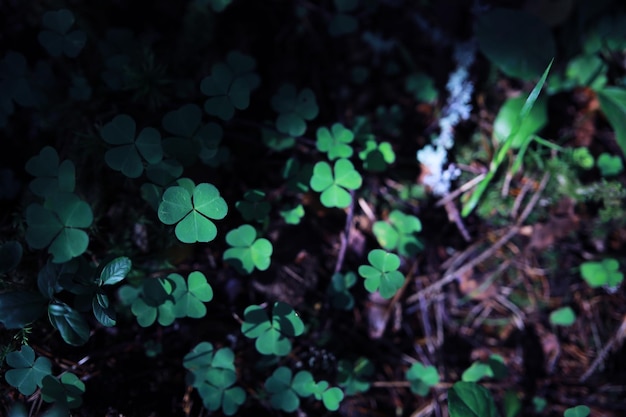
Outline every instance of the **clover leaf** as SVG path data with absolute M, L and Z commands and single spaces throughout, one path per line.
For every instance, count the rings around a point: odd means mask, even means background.
M 414 234 L 420 232 L 422 228 L 421 222 L 417 217 L 406 214 L 398 210 L 393 210 L 389 215 L 387 221 L 379 221 L 374 223 L 372 230 L 382 248 L 389 250 L 397 250 L 400 255 L 408 257 L 414 255 L 424 247 Z
M 415 362 L 406 372 L 406 378 L 410 383 L 410 388 L 413 393 L 422 396 L 426 396 L 431 387 L 432 387 L 439 383 L 439 375 L 436 368 L 433 366 L 425 366 L 418 362 Z
M 233 351 L 229 348 L 222 348 L 216 351 L 210 342 L 201 342 L 196 346 L 183 358 L 183 366 L 190 371 L 189 378 L 191 385 L 197 388 L 205 406 L 210 411 L 214 411 L 222 407 L 224 414 L 229 415 L 235 414 L 239 407 L 245 400 L 245 391 L 239 387 L 232 386 L 236 380 Z
M 374 373 L 374 366 L 372 362 L 366 358 L 360 357 L 354 362 L 347 360 L 340 360 L 338 364 L 338 382 L 339 386 L 345 389 L 345 395 L 355 395 L 369 390 L 371 384 L 367 381 Z
M 292 137 L 297 137 L 303 135 L 306 130 L 306 121 L 312 120 L 317 116 L 319 111 L 313 91 L 307 88 L 303 89 L 298 93 L 294 85 L 286 83 L 281 86 L 275 95 L 271 98 L 271 106 L 279 115 L 276 121 L 276 126 L 279 132 L 286 134 Z
M 175 282 L 166 277 L 143 279 L 141 287 L 134 287 L 130 285 L 125 285 L 120 288 L 118 293 L 120 300 L 123 304 L 131 306 L 131 312 L 136 316 L 138 324 L 143 327 L 147 327 L 153 324 L 157 320 L 163 326 L 169 326 L 175 321 L 176 317 L 173 293 L 175 289 Z
M 269 214 L 271 207 L 269 202 L 264 201 L 265 193 L 259 190 L 253 189 L 245 192 L 243 200 L 237 202 L 236 205 L 237 210 L 241 213 L 244 220 L 247 221 L 254 221 L 263 222 Z
M 356 282 L 356 276 L 354 272 L 349 272 L 345 274 L 335 273 L 331 278 L 331 282 L 328 288 L 327 293 L 330 298 L 331 305 L 336 309 L 350 310 L 354 305 L 354 298 L 349 290 Z
M 316 146 L 320 152 L 326 152 L 330 160 L 341 158 L 349 158 L 353 153 L 353 149 L 350 144 L 354 139 L 354 135 L 352 131 L 346 128 L 340 123 L 336 123 L 332 125 L 330 132 L 326 127 L 318 127 Z
M 85 385 L 75 374 L 68 372 L 62 375 L 58 378 L 48 375 L 43 378 L 41 394 L 43 400 L 47 402 L 53 402 L 67 405 L 68 408 L 79 408 L 82 404 L 82 395 L 85 391 Z
M 259 353 L 267 355 L 273 354 L 279 356 L 286 356 L 291 350 L 291 341 L 287 338 L 298 336 L 302 334 L 304 330 L 304 324 L 292 307 L 285 303 L 281 302 L 275 302 L 272 311 L 271 319 L 264 308 L 258 305 L 251 305 L 246 308 L 244 312 L 244 318 L 241 329 L 244 336 L 256 339 L 255 346 Z
M 292 157 L 287 160 L 282 171 L 282 178 L 286 180 L 286 186 L 289 191 L 306 193 L 309 189 L 309 185 L 313 172 L 313 164 L 307 163 L 301 165 L 297 159 Z
M 271 376 L 265 381 L 265 388 L 270 394 L 270 402 L 273 408 L 289 412 L 293 412 L 299 407 L 300 401 L 297 393 L 292 387 L 294 378 L 291 370 L 287 367 L 281 366 L 275 370 Z M 303 373 L 308 371 L 299 371 Z
M 374 140 L 366 140 L 364 149 L 359 153 L 359 157 L 363 162 L 363 167 L 367 170 L 373 172 L 381 172 L 385 170 L 387 166 L 395 162 L 396 157 L 391 145 L 389 142 L 384 142 L 378 143 Z
M 423 73 L 412 73 L 405 79 L 405 90 L 413 95 L 414 99 L 421 102 L 433 103 L 438 98 L 438 92 L 435 87 L 434 80 L 429 76 Z
M 52 254 L 54 263 L 62 263 L 82 254 L 87 249 L 89 241 L 88 235 L 83 229 L 91 226 L 93 219 L 92 211 L 89 205 L 73 193 L 58 193 L 49 198 L 43 206 L 37 203 L 29 205 L 26 211 L 26 220 L 28 227 L 26 234 L 26 240 L 30 246 L 36 249 L 42 249 L 48 246 L 48 252 Z
M 348 14 L 348 12 L 354 12 L 358 5 L 358 0 L 334 0 L 335 6 L 337 13 L 332 16 L 329 25 L 329 34 L 334 37 L 336 37 L 356 31 L 358 27 L 358 22 L 356 18 Z
M 347 190 L 356 190 L 362 185 L 362 177 L 354 168 L 353 163 L 346 159 L 337 159 L 332 170 L 329 164 L 325 161 L 321 161 L 315 164 L 310 182 L 311 187 L 314 191 L 321 192 L 320 200 L 324 206 L 329 207 L 347 208 L 351 203 L 353 199 Z
M 144 128 L 136 138 L 136 124 L 133 118 L 124 114 L 120 114 L 100 129 L 100 134 L 103 140 L 111 145 L 117 146 L 108 150 L 105 155 L 105 160 L 109 167 L 121 173 L 130 178 L 138 178 L 143 172 L 144 168 L 142 158 L 150 164 L 155 164 L 161 161 L 163 157 L 163 152 L 160 133 L 156 129 L 149 127 Z
M 305 213 L 304 207 L 300 203 L 294 207 L 286 207 L 282 210 L 278 212 L 283 218 L 287 224 L 295 225 L 299 224 L 301 220 Z
M 74 192 L 75 186 L 75 166 L 73 162 L 69 160 L 60 161 L 56 151 L 53 147 L 47 146 L 40 151 L 39 155 L 33 157 L 28 160 L 25 166 L 27 172 L 36 177 L 29 185 L 32 192 L 38 196 L 45 197 L 61 192 Z
M 169 225 L 176 224 L 175 233 L 177 238 L 183 243 L 206 242 L 212 241 L 217 236 L 217 229 L 215 225 L 210 219 L 220 220 L 226 216 L 228 209 L 226 203 L 215 186 L 207 183 L 202 183 L 189 190 L 181 186 L 171 186 L 163 193 L 162 200 L 158 208 L 158 218 L 165 224 Z
M 166 153 L 185 166 L 189 166 L 193 164 L 199 156 L 202 160 L 209 159 L 215 156 L 224 131 L 218 124 L 211 122 L 204 125 L 201 124 L 202 111 L 196 104 L 185 104 L 177 110 L 168 112 L 163 118 L 162 123 L 165 130 L 175 136 L 163 138 L 163 148 Z
M 404 280 L 402 273 L 397 270 L 400 265 L 400 258 L 396 255 L 380 249 L 374 249 L 368 253 L 368 260 L 371 265 L 361 265 L 358 269 L 359 274 L 365 279 L 365 288 L 372 293 L 378 290 L 383 298 L 388 299 L 395 295 L 396 291 L 402 287 Z
M 570 326 L 575 322 L 576 318 L 575 313 L 571 307 L 567 306 L 555 310 L 550 313 L 549 318 L 550 323 L 554 325 L 566 326 Z
M 262 139 L 264 144 L 269 148 L 273 150 L 278 152 L 292 148 L 296 144 L 296 139 L 290 136 L 281 133 L 274 130 L 266 129 L 262 129 Z
M 45 29 L 40 32 L 38 36 L 39 42 L 51 56 L 58 57 L 65 55 L 71 58 L 75 58 L 83 48 L 86 42 L 86 35 L 84 31 L 80 30 L 69 31 L 75 21 L 73 13 L 67 9 L 61 9 L 56 11 L 49 11 L 44 14 L 42 18 L 42 24 Z
M 19 351 L 10 352 L 6 356 L 6 363 L 14 369 L 6 370 L 5 377 L 6 381 L 12 386 L 18 389 L 20 393 L 26 396 L 32 395 L 38 387 L 42 387 L 42 380 L 46 375 L 50 375 L 52 363 L 48 358 L 42 357 L 38 357 L 35 361 L 35 354 L 33 349 L 27 345 L 23 345 Z
M 619 270 L 619 262 L 612 258 L 606 258 L 599 262 L 591 262 L 593 261 L 584 262 L 580 267 L 580 271 L 583 278 L 592 288 L 603 287 L 607 288 L 610 292 L 616 290 L 623 280 L 623 274 Z
M 607 153 L 603 153 L 598 156 L 597 165 L 599 169 L 602 176 L 605 177 L 617 175 L 623 171 L 624 167 L 621 158 L 617 155 L 611 155 Z
M 246 224 L 230 231 L 226 236 L 226 241 L 231 247 L 224 252 L 223 257 L 224 261 L 234 265 L 240 271 L 248 274 L 252 273 L 255 267 L 259 270 L 266 270 L 270 264 L 273 247 L 270 241 L 264 238 L 256 239 L 256 230 L 250 225 Z
M 213 66 L 211 75 L 204 78 L 201 83 L 201 92 L 209 97 L 205 103 L 204 108 L 207 113 L 211 115 L 216 116 L 223 120 L 230 120 L 233 116 L 236 109 L 241 110 L 245 109 L 249 106 L 250 98 L 250 93 L 258 87 L 260 83 L 260 77 L 254 71 L 257 62 L 250 56 L 241 53 L 237 51 L 231 51 L 226 58 L 226 63 L 218 63 Z
M 589 416 L 590 412 L 590 408 L 586 406 L 582 405 L 577 405 L 579 406 L 571 407 L 569 408 L 564 411 L 563 417 L 585 417 Z
M 193 271 L 188 276 L 187 281 L 180 275 L 176 273 L 169 274 L 168 278 L 175 283 L 175 289 L 173 293 L 174 301 L 174 312 L 177 318 L 189 317 L 194 318 L 201 318 L 205 316 L 207 311 L 204 303 L 211 301 L 213 297 L 213 291 L 204 274 L 198 271 Z

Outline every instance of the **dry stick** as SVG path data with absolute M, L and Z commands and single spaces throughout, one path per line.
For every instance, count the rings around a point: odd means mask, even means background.
M 616 333 L 605 346 L 600 352 L 596 358 L 584 374 L 579 378 L 579 383 L 585 382 L 605 359 L 608 354 L 617 344 L 622 342 L 626 335 L 626 316 L 623 316 L 622 323 Z
M 335 274 L 339 273 L 342 267 L 347 247 L 349 240 L 349 236 L 352 224 L 353 217 L 354 211 L 354 192 L 352 189 L 350 192 L 351 199 L 351 203 L 349 206 L 343 235 L 341 237 L 341 243 L 334 271 Z
M 490 257 L 519 232 L 522 224 L 532 211 L 539 200 L 540 196 L 548 182 L 550 175 L 546 172 L 541 181 L 537 190 L 520 216 L 513 227 L 510 228 L 508 232 L 497 241 L 488 249 L 472 260 L 456 270 L 446 273 L 442 279 L 419 291 L 415 294 L 408 298 L 407 303 L 413 303 L 429 293 L 440 290 L 444 286 L 452 282 L 470 270 Z

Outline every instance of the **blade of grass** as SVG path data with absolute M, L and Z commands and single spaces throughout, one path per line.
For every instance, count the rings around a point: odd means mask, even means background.
M 506 157 L 508 151 L 512 145 L 515 136 L 525 122 L 541 91 L 546 80 L 554 60 L 551 61 L 538 82 L 530 93 L 523 106 L 516 124 L 513 127 L 507 138 L 490 163 L 490 168 L 484 178 L 477 186 L 468 199 L 463 205 L 461 213 L 462 217 L 467 217 L 474 209 L 495 175 L 498 169 Z M 528 142 L 533 139 L 530 135 L 520 147 L 524 148 L 528 146 Z

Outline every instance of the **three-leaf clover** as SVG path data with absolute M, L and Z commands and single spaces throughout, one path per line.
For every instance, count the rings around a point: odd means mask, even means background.
M 173 293 L 175 289 L 175 283 L 167 277 L 161 277 L 157 278 L 147 278 L 142 281 L 142 285 L 138 288 L 128 285 L 121 287 L 118 293 L 121 302 L 126 305 L 131 305 L 131 311 L 136 316 L 138 324 L 143 327 L 147 327 L 153 324 L 156 319 L 163 326 L 168 326 L 172 324 L 176 318 Z
M 305 398 L 313 395 L 317 400 L 321 400 L 326 408 L 330 411 L 336 411 L 344 396 L 343 392 L 340 388 L 334 387 L 329 387 L 328 381 L 320 381 L 316 383 L 310 371 L 302 370 L 294 375 L 289 368 L 282 366 L 275 370 L 273 374 L 266 380 L 265 385 L 266 390 L 270 393 L 270 402 L 274 408 L 290 412 L 295 411 L 298 407 L 300 403 L 300 397 Z
M 62 263 L 82 254 L 88 248 L 89 238 L 87 234 L 82 228 L 90 227 L 93 220 L 93 214 L 89 205 L 73 193 L 59 193 L 49 197 L 44 206 L 35 202 L 28 206 L 26 212 L 26 220 L 28 227 L 26 234 L 26 240 L 30 246 L 36 249 L 43 249 L 49 245 L 48 252 L 52 254 L 54 263 Z
M 312 90 L 305 88 L 298 93 L 294 85 L 290 84 L 283 84 L 271 100 L 271 106 L 279 115 L 276 121 L 277 130 L 292 137 L 297 137 L 303 135 L 306 130 L 306 120 L 313 120 L 317 115 L 319 110 L 316 102 L 315 95 Z
M 486 362 L 478 361 L 474 362 L 471 366 L 464 371 L 462 375 L 462 381 L 473 382 L 477 382 L 483 378 L 487 377 L 490 378 L 503 379 L 509 374 L 503 357 L 497 354 L 491 354 Z
M 204 303 L 211 301 L 213 297 L 213 291 L 204 274 L 198 271 L 194 271 L 189 274 L 187 281 L 179 274 L 173 273 L 167 276 L 175 285 L 175 289 L 172 295 L 174 299 L 174 312 L 177 318 L 189 317 L 194 318 L 203 318 L 206 314 L 206 307 Z
M 619 270 L 619 262 L 612 258 L 606 258 L 599 262 L 591 262 L 593 261 L 584 262 L 580 267 L 580 271 L 583 278 L 592 288 L 595 288 L 603 286 L 609 290 L 616 290 L 623 280 L 623 274 Z
M 406 214 L 398 210 L 393 210 L 389 215 L 387 221 L 379 221 L 374 223 L 372 230 L 382 248 L 389 250 L 397 250 L 400 255 L 409 257 L 416 254 L 423 246 L 414 234 L 420 232 L 422 228 L 421 222 L 417 217 Z
M 618 174 L 622 172 L 624 168 L 622 160 L 619 156 L 615 155 L 611 155 L 607 153 L 602 153 L 598 158 L 597 165 L 603 177 L 613 176 Z
M 6 357 L 6 363 L 14 369 L 6 370 L 5 377 L 6 381 L 12 386 L 18 389 L 21 394 L 28 396 L 34 393 L 38 386 L 42 387 L 42 380 L 46 375 L 50 375 L 52 363 L 48 358 L 42 357 L 38 357 L 35 361 L 35 354 L 33 349 L 27 345 L 23 345 L 20 350 L 8 353 Z
M 266 270 L 270 264 L 273 247 L 270 241 L 264 238 L 256 239 L 257 233 L 253 226 L 246 224 L 230 231 L 226 236 L 226 241 L 231 247 L 224 252 L 223 259 L 233 265 L 241 271 L 250 274 L 256 268 L 259 270 Z
M 30 182 L 29 187 L 34 194 L 41 197 L 46 197 L 61 192 L 66 192 L 70 193 L 74 192 L 75 186 L 75 167 L 73 162 L 69 160 L 60 161 L 56 150 L 53 147 L 47 146 L 41 150 L 39 154 L 29 159 L 25 166 L 27 172 L 36 177 Z
M 71 58 L 76 58 L 86 43 L 86 35 L 84 31 L 80 30 L 69 31 L 75 21 L 73 13 L 69 10 L 65 9 L 61 9 L 56 11 L 49 11 L 44 14 L 42 18 L 42 24 L 45 29 L 40 32 L 38 36 L 38 40 L 51 56 L 58 57 L 65 55 Z
M 44 401 L 67 405 L 68 408 L 78 408 L 82 403 L 82 395 L 85 391 L 85 385 L 74 373 L 66 372 L 58 378 L 48 375 L 43 378 L 41 394 Z
M 336 273 L 331 277 L 331 281 L 327 291 L 332 306 L 337 309 L 350 310 L 354 305 L 354 298 L 349 290 L 356 282 L 356 276 L 354 272 L 349 272 L 345 274 Z
M 244 220 L 247 221 L 254 221 L 263 222 L 269 214 L 271 208 L 270 203 L 264 200 L 265 196 L 265 192 L 254 189 L 245 192 L 244 199 L 237 202 L 236 205 L 237 210 L 241 213 Z
M 190 384 L 196 388 L 206 408 L 210 411 L 214 411 L 222 407 L 224 414 L 229 415 L 235 414 L 239 407 L 245 400 L 245 391 L 239 387 L 234 387 L 236 376 L 233 351 L 229 348 L 222 348 L 216 351 L 210 342 L 201 342 L 183 358 L 183 364 L 190 372 L 189 376 Z
M 262 354 L 269 355 L 286 356 L 291 350 L 291 343 L 289 338 L 301 335 L 304 330 L 304 324 L 292 307 L 285 303 L 281 302 L 276 302 L 272 309 L 271 319 L 263 307 L 258 305 L 251 305 L 246 308 L 244 312 L 244 319 L 241 330 L 244 335 L 249 338 L 256 338 L 255 346 L 258 352 Z
M 210 219 L 220 220 L 226 216 L 228 209 L 226 203 L 215 186 L 207 183 L 201 183 L 190 190 L 180 185 L 167 188 L 163 195 L 158 210 L 158 218 L 165 224 L 169 225 L 176 224 L 175 233 L 177 238 L 183 243 L 206 242 L 212 241 L 217 236 L 217 229 L 215 225 Z
M 568 306 L 557 309 L 550 313 L 549 319 L 550 323 L 554 325 L 567 326 L 571 326 L 575 322 L 576 318 L 575 313 L 571 307 Z
M 185 166 L 192 165 L 199 156 L 201 160 L 209 159 L 215 156 L 223 133 L 221 126 L 212 122 L 201 125 L 202 111 L 196 104 L 185 104 L 181 108 L 169 112 L 163 117 L 162 124 L 164 129 L 173 136 L 164 138 L 163 143 L 163 148 L 166 153 Z
M 340 360 L 338 364 L 338 385 L 345 389 L 345 395 L 355 395 L 362 392 L 366 392 L 370 388 L 370 384 L 367 380 L 374 374 L 374 366 L 372 362 L 366 358 L 360 357 L 354 362 L 347 360 Z
M 257 88 L 260 83 L 260 77 L 254 71 L 257 62 L 250 56 L 241 53 L 237 51 L 231 51 L 226 58 L 226 63 L 218 63 L 213 66 L 211 74 L 202 80 L 200 88 L 203 94 L 209 96 L 205 103 L 204 108 L 207 113 L 218 117 L 224 120 L 230 120 L 233 116 L 236 109 L 243 110 L 249 106 L 251 91 Z
M 287 224 L 295 225 L 299 224 L 301 220 L 305 213 L 304 207 L 300 203 L 294 207 L 287 207 L 278 212 L 283 218 Z
M 324 206 L 329 207 L 347 208 L 351 203 L 353 199 L 347 190 L 356 190 L 362 185 L 362 177 L 354 168 L 353 163 L 346 159 L 338 159 L 335 163 L 333 169 L 326 161 L 321 161 L 315 164 L 310 182 L 310 186 L 314 191 L 321 192 L 320 200 Z
M 410 383 L 410 388 L 412 392 L 418 395 L 422 396 L 426 396 L 431 387 L 439 383 L 439 375 L 436 368 L 433 366 L 426 366 L 426 367 L 419 362 L 415 362 L 406 372 L 406 378 Z
M 397 270 L 400 265 L 400 258 L 396 255 L 380 249 L 374 249 L 368 253 L 368 260 L 371 265 L 361 265 L 358 269 L 359 274 L 365 279 L 365 288 L 370 292 L 380 291 L 380 295 L 386 299 L 390 298 L 402 287 L 404 280 L 403 274 Z
M 120 114 L 100 129 L 100 134 L 103 140 L 109 144 L 116 146 L 105 153 L 105 162 L 113 169 L 120 172 L 130 178 L 137 178 L 142 174 L 144 169 L 141 156 L 150 164 L 155 164 L 161 161 L 163 156 L 163 152 L 160 133 L 155 129 L 150 127 L 144 128 L 136 138 L 136 124 L 133 118 L 124 114 Z
M 365 148 L 359 153 L 359 157 L 363 162 L 363 167 L 367 170 L 373 172 L 381 172 L 385 170 L 387 166 L 395 162 L 396 157 L 390 142 L 384 142 L 378 143 L 374 140 L 369 139 L 365 143 Z
M 340 123 L 336 123 L 332 125 L 331 130 L 325 127 L 318 128 L 316 146 L 320 152 L 326 152 L 330 160 L 341 158 L 349 158 L 353 153 L 353 149 L 350 144 L 354 139 L 354 135 L 352 131 L 346 128 Z

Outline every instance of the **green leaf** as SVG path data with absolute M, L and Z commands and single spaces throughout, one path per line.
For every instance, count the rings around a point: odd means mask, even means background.
M 116 323 L 116 315 L 115 311 L 108 298 L 108 296 L 102 293 L 98 292 L 92 299 L 92 310 L 96 319 L 105 327 L 113 327 Z
M 35 360 L 35 354 L 33 349 L 29 346 L 23 345 L 20 350 L 8 353 L 6 357 L 6 363 L 14 369 L 6 370 L 5 377 L 6 381 L 12 386 L 18 389 L 20 393 L 26 396 L 32 395 L 38 387 L 42 387 L 42 379 L 47 375 L 51 375 L 51 368 L 52 364 L 50 360 L 44 357 L 40 357 Z
M 237 210 L 241 213 L 244 220 L 247 221 L 254 221 L 263 222 L 268 217 L 271 207 L 269 202 L 264 201 L 265 193 L 259 190 L 254 189 L 252 190 L 248 190 L 244 195 L 244 200 L 238 201 L 236 205 Z
M 132 264 L 131 260 L 126 257 L 119 257 L 114 259 L 105 265 L 100 274 L 99 281 L 99 285 L 113 285 L 118 283 L 124 279 L 130 271 Z
M 22 258 L 23 249 L 20 243 L 16 241 L 8 241 L 0 245 L 0 274 L 8 272 L 18 266 Z
M 476 361 L 467 369 L 463 372 L 462 377 L 462 381 L 471 382 L 477 382 L 484 378 L 490 378 L 495 376 L 489 364 L 478 361 Z
M 206 314 L 206 307 L 204 303 L 211 301 L 213 297 L 213 291 L 204 274 L 198 271 L 194 271 L 189 274 L 186 282 L 181 275 L 174 273 L 168 275 L 168 278 L 175 283 L 175 289 L 173 293 L 174 301 L 174 312 L 177 318 L 189 317 L 194 318 L 203 318 Z
M 49 30 L 40 31 L 38 36 L 38 40 L 51 56 L 57 57 L 64 55 L 71 58 L 76 58 L 86 43 L 86 35 L 84 31 L 80 30 L 68 31 L 74 25 L 74 14 L 69 10 L 65 9 L 61 9 L 57 11 L 49 11 L 44 14 L 42 20 L 42 25 Z
M 615 289 L 620 285 L 623 280 L 623 275 L 619 270 L 619 262 L 612 258 L 606 258 L 599 262 L 588 261 L 581 264 L 580 271 L 583 278 L 592 288 L 605 287 L 608 289 Z
M 496 417 L 498 414 L 493 398 L 487 389 L 473 382 L 460 381 L 455 383 L 448 392 L 448 405 L 450 417 Z
M 504 395 L 503 401 L 503 405 L 505 417 L 516 417 L 521 410 L 522 404 L 517 394 L 513 391 L 507 390 Z
M 598 157 L 597 164 L 599 169 L 602 176 L 605 177 L 617 175 L 621 173 L 624 168 L 622 160 L 619 156 L 615 155 L 611 155 L 607 153 L 603 153 Z
M 230 231 L 226 236 L 226 241 L 231 247 L 224 252 L 223 259 L 234 266 L 243 273 L 250 274 L 255 268 L 259 270 L 267 270 L 270 266 L 273 247 L 270 241 L 264 238 L 256 239 L 256 230 L 250 225 L 246 224 Z
M 321 192 L 320 200 L 324 206 L 331 207 L 346 208 L 351 204 L 352 198 L 350 194 L 347 190 L 354 190 L 360 188 L 362 181 L 362 177 L 354 168 L 353 164 L 348 159 L 339 159 L 335 161 L 333 171 L 327 162 L 323 161 L 318 162 L 314 167 L 312 176 L 310 182 L 311 187 L 314 191 Z
M 360 159 L 363 161 L 363 167 L 367 170 L 373 172 L 381 172 L 385 170 L 387 166 L 395 162 L 396 156 L 390 143 L 386 142 L 378 143 L 374 140 L 367 140 L 365 143 L 365 147 L 359 154 Z
M 540 76 L 550 61 L 556 54 L 555 42 L 548 26 L 539 18 L 527 12 L 520 10 L 500 8 L 494 8 L 479 16 L 475 28 L 475 34 L 477 38 L 480 50 L 507 75 L 525 80 L 530 80 Z
M 316 146 L 320 152 L 326 152 L 330 160 L 341 158 L 348 158 L 353 155 L 353 150 L 350 144 L 354 138 L 353 132 L 346 128 L 340 123 L 336 123 L 332 125 L 330 132 L 326 127 L 318 127 Z
M 276 302 L 273 307 L 271 320 L 264 308 L 257 305 L 249 305 L 244 312 L 244 319 L 241 330 L 244 335 L 249 338 L 256 338 L 255 346 L 258 352 L 266 355 L 273 354 L 279 356 L 286 356 L 291 350 L 291 343 L 288 338 L 298 336 L 302 334 L 304 330 L 304 324 L 292 307 L 285 303 L 281 302 Z
M 304 208 L 301 203 L 292 208 L 286 207 L 278 213 L 284 218 L 286 224 L 296 225 L 300 223 L 301 220 L 305 213 Z
M 496 140 L 501 143 L 508 139 L 512 142 L 511 147 L 517 149 L 532 135 L 536 133 L 546 125 L 548 120 L 547 115 L 547 99 L 539 98 L 522 124 L 520 121 L 520 113 L 526 99 L 523 96 L 516 97 L 507 99 L 500 109 L 494 121 L 493 129 Z M 508 137 L 513 134 L 511 138 Z
M 414 393 L 421 396 L 427 395 L 431 387 L 432 387 L 439 383 L 439 375 L 436 368 L 433 366 L 425 366 L 419 362 L 415 362 L 406 372 L 405 378 L 410 382 L 411 390 Z
M 380 295 L 386 299 L 391 298 L 402 286 L 404 282 L 404 276 L 397 269 L 400 265 L 400 260 L 398 256 L 380 249 L 376 249 L 369 252 L 368 259 L 371 265 L 363 265 L 359 267 L 358 272 L 365 280 L 365 288 L 370 292 L 380 291 Z
M 54 262 L 62 263 L 82 254 L 87 248 L 89 241 L 88 235 L 81 229 L 91 226 L 93 216 L 90 206 L 75 195 L 70 193 L 60 193 L 54 195 L 47 200 L 45 207 L 35 203 L 28 206 L 26 214 L 26 220 L 29 227 L 26 232 L 26 239 L 30 246 L 36 249 L 40 249 L 49 245 L 48 252 L 52 254 Z
M 331 305 L 335 308 L 339 309 L 348 310 L 352 309 L 354 305 L 354 298 L 349 290 L 356 282 L 356 275 L 352 272 L 345 273 L 347 274 L 335 273 L 331 278 L 331 282 L 328 288 L 327 293 L 331 301 Z
M 291 389 L 292 379 L 292 372 L 288 367 L 281 366 L 275 370 L 271 376 L 265 381 L 265 388 L 270 394 L 270 402 L 273 408 L 289 412 L 293 412 L 299 407 L 300 401 L 298 396 L 295 391 Z
M 175 233 L 178 239 L 183 243 L 208 242 L 214 239 L 218 233 L 215 225 L 210 219 L 220 220 L 226 216 L 227 210 L 226 202 L 220 195 L 218 190 L 211 184 L 203 183 L 194 187 L 192 193 L 181 186 L 171 186 L 164 193 L 158 209 L 158 217 L 166 225 L 176 224 Z
M 73 192 L 75 187 L 75 167 L 72 161 L 66 160 L 60 162 L 59 157 L 56 151 L 53 147 L 47 146 L 42 148 L 39 154 L 29 159 L 25 166 L 26 171 L 35 177 L 30 183 L 29 187 L 34 194 L 41 197 L 46 197 L 61 192 Z
M 569 408 L 564 411 L 564 417 L 586 417 L 590 415 L 590 408 L 586 406 L 582 405 L 580 405 L 573 407 Z
M 143 129 L 135 139 L 136 127 L 134 119 L 128 115 L 120 114 L 100 129 L 100 136 L 109 144 L 118 146 L 108 150 L 105 155 L 105 162 L 114 170 L 119 171 L 126 176 L 130 178 L 138 178 L 142 174 L 144 169 L 142 157 L 150 164 L 155 164 L 161 161 L 163 154 L 160 134 L 156 129 L 149 127 Z
M 53 327 L 59 331 L 64 341 L 69 344 L 75 346 L 80 346 L 86 343 L 89 337 L 90 330 L 88 324 L 80 313 L 70 307 L 66 304 L 59 302 L 49 304 L 48 309 L 48 316 Z
M 44 377 L 42 381 L 42 388 L 41 392 L 43 400 L 47 402 L 53 402 L 67 405 L 70 408 L 79 408 L 82 404 L 82 395 L 85 391 L 85 384 L 74 374 L 69 372 L 64 374 L 57 378 L 49 375 Z
M 297 137 L 303 135 L 306 130 L 306 122 L 314 119 L 317 115 L 319 110 L 316 101 L 314 93 L 309 89 L 303 89 L 298 93 L 292 84 L 283 84 L 271 100 L 271 106 L 279 115 L 276 121 L 276 126 L 279 132 L 281 132 L 292 137 Z
M 12 291 L 0 294 L 0 320 L 6 329 L 17 329 L 22 328 L 41 317 L 45 313 L 48 303 L 48 299 L 44 297 L 39 293 L 35 292 L 21 291 Z
M 345 394 L 350 396 L 360 393 L 368 392 L 371 383 L 367 381 L 374 375 L 374 366 L 372 362 L 366 358 L 361 357 L 354 362 L 346 360 L 340 360 L 338 366 L 338 385 L 345 389 Z
M 372 230 L 380 245 L 387 250 L 397 250 L 400 255 L 408 257 L 415 255 L 424 247 L 414 234 L 420 232 L 422 227 L 420 220 L 414 216 L 405 214 L 398 210 L 394 210 L 390 213 L 387 221 L 379 221 L 374 223 Z
M 576 321 L 576 316 L 573 310 L 569 307 L 564 307 L 556 310 L 551 313 L 549 317 L 550 323 L 554 325 L 566 326 L 570 326 Z
M 343 391 L 339 388 L 335 387 L 331 387 L 323 392 L 322 397 L 322 401 L 327 410 L 332 411 L 337 411 L 339 408 L 339 406 L 344 397 Z

